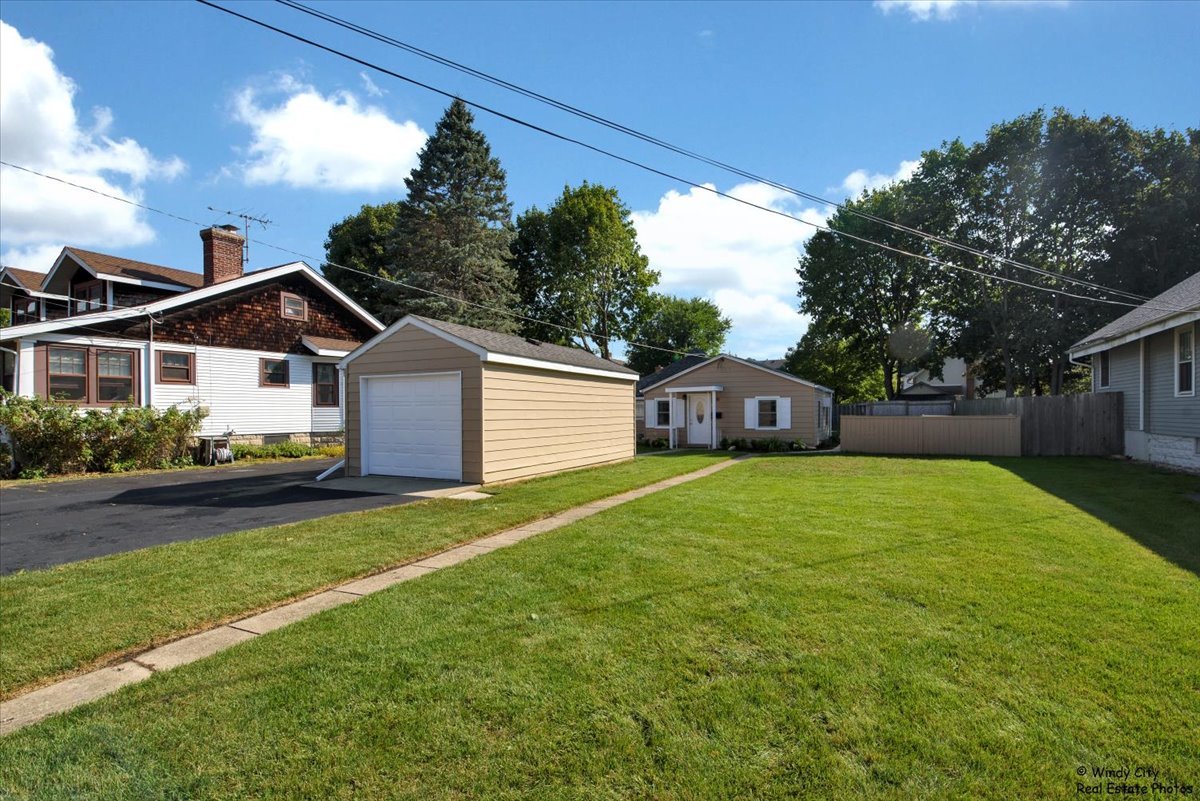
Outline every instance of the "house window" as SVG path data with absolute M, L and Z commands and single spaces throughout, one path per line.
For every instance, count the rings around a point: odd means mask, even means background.
M 336 364 L 331 363 L 313 363 L 313 384 L 314 388 L 313 405 L 320 407 L 335 407 L 339 405 L 338 379 Z
M 670 426 L 670 399 L 660 399 L 655 401 L 656 407 L 656 427 L 665 428 Z
M 104 307 L 104 287 L 101 281 L 94 281 L 76 285 L 72 294 L 75 299 L 74 310 L 76 314 L 99 310 Z
M 98 351 L 97 356 L 97 403 L 116 403 L 130 401 L 134 396 L 133 377 L 133 354 L 126 351 Z
M 284 359 L 260 359 L 260 386 L 269 387 L 286 387 L 290 386 L 289 375 L 289 363 Z
M 159 351 L 158 382 L 164 383 L 193 384 L 194 354 L 186 352 L 179 352 Z
M 283 318 L 300 321 L 306 321 L 308 318 L 308 310 L 307 301 L 301 296 L 285 292 L 281 294 L 281 314 Z
M 770 399 L 762 398 L 757 400 L 758 408 L 758 428 L 777 428 L 778 417 L 777 414 L 777 399 L 772 398 Z
M 12 323 L 15 325 L 23 323 L 36 321 L 40 320 L 39 305 L 39 300 L 32 298 L 24 298 L 14 297 L 12 301 Z
M 1195 379 L 1194 334 L 1193 328 L 1179 328 L 1176 333 L 1176 395 L 1193 395 Z
M 1110 351 L 1102 351 L 1099 355 L 1098 387 L 1107 388 L 1110 384 Z
M 639 400 L 635 402 L 635 420 L 644 422 L 645 418 L 645 401 Z
M 51 398 L 64 400 L 85 401 L 87 396 L 87 354 L 86 350 L 63 348 L 50 348 L 48 354 L 48 393 Z

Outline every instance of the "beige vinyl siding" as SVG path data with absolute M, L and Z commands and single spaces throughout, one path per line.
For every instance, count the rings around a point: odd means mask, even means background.
M 631 458 L 635 455 L 634 412 L 634 384 L 628 381 L 509 366 L 486 364 L 483 371 L 483 481 L 488 482 L 521 478 Z
M 463 482 L 478 483 L 483 482 L 482 422 L 482 366 L 478 355 L 459 347 L 414 326 L 405 326 L 350 362 L 347 370 L 345 394 L 346 434 L 346 475 L 361 476 L 360 390 L 359 381 L 363 376 L 460 371 L 462 376 L 462 456 Z
M 721 386 L 722 390 L 717 393 L 717 411 L 722 416 L 716 421 L 718 442 L 720 438 L 761 438 L 800 439 L 809 444 L 817 444 L 817 391 L 806 384 L 725 358 L 721 359 L 680 375 L 646 391 L 647 418 L 650 422 L 651 401 L 668 397 L 667 389 L 677 387 Z M 791 399 L 791 426 L 787 429 L 746 429 L 744 400 L 752 397 L 787 397 Z M 645 436 L 652 438 L 667 437 L 668 429 L 646 425 Z M 687 446 L 687 426 L 682 424 L 678 430 L 679 443 Z

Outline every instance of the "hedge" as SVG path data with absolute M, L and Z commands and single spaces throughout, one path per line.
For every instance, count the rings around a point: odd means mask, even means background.
M 207 413 L 199 409 L 183 410 L 173 407 L 161 410 L 120 403 L 108 409 L 81 409 L 74 403 L 17 396 L 0 390 L 0 429 L 7 433 L 17 473 L 25 478 L 77 472 L 118 472 L 136 469 L 162 468 L 192 464 L 193 439 Z M 0 472 L 9 469 L 8 458 L 0 460 Z

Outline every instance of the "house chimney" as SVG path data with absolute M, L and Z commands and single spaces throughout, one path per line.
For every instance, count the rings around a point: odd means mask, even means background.
M 243 275 L 243 254 L 244 238 L 233 225 L 224 225 L 204 229 L 199 233 L 203 243 L 203 268 L 204 286 L 210 285 L 239 278 Z

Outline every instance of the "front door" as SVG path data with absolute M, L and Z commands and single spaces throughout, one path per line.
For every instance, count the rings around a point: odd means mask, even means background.
M 687 396 L 688 422 L 687 428 L 688 444 L 692 446 L 702 446 L 711 447 L 712 412 L 710 400 L 710 396 L 706 394 L 693 394 Z

